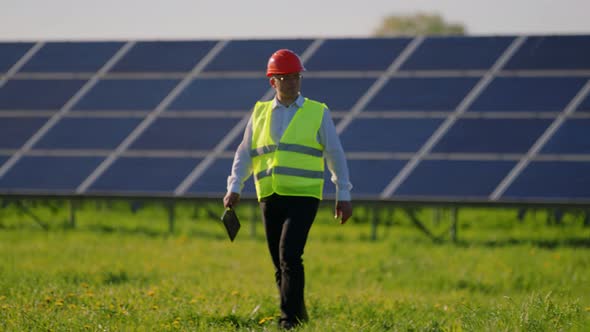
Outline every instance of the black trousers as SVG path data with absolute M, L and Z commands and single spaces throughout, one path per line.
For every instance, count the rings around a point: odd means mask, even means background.
M 319 200 L 311 197 L 283 196 L 274 194 L 261 200 L 260 205 L 262 212 L 268 246 L 275 269 L 275 278 L 280 294 L 281 321 L 296 323 L 307 320 L 304 298 L 304 286 L 305 282 L 302 256 L 309 232 L 318 210 Z

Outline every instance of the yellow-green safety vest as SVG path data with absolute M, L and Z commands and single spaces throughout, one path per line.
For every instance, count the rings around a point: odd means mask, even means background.
M 253 171 L 258 200 L 275 193 L 290 196 L 307 196 L 322 199 L 324 176 L 323 146 L 317 142 L 317 136 L 322 122 L 325 104 L 305 98 L 305 102 L 297 111 L 277 144 L 271 137 L 272 101 L 262 102 L 257 102 L 253 110 L 252 123 L 252 141 L 250 155 L 252 157 Z

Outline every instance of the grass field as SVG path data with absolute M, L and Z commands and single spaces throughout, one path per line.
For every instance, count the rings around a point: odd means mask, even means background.
M 39 206 L 33 210 L 49 224 L 46 231 L 9 205 L 0 211 L 0 331 L 277 331 L 278 299 L 273 280 L 272 264 L 266 250 L 261 224 L 252 237 L 249 222 L 245 221 L 236 242 L 229 243 L 219 223 L 208 219 L 203 211 L 187 205 L 179 206 L 174 233 L 169 234 L 165 210 L 149 205 L 134 215 L 120 202 L 107 209 L 87 203 L 77 213 L 77 225 L 73 229 L 66 227 L 68 215 L 64 208 L 53 211 Z M 370 225 L 357 217 L 343 227 L 331 220 L 329 211 L 322 211 L 312 229 L 304 258 L 306 273 L 306 298 L 311 321 L 299 331 L 590 331 L 590 231 L 577 216 L 567 216 L 561 225 L 546 225 L 544 213 L 529 216 L 522 222 L 517 221 L 515 210 L 464 209 L 460 211 L 459 243 L 444 242 L 434 243 L 422 234 L 400 213 L 386 226 L 380 226 L 377 241 L 370 241 Z M 438 233 L 449 225 L 445 218 L 436 226 L 426 209 L 420 216 Z

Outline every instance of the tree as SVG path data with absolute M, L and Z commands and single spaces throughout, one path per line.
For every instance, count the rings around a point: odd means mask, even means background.
M 375 32 L 375 36 L 380 37 L 408 35 L 462 35 L 466 34 L 466 29 L 462 24 L 445 22 L 441 16 L 436 14 L 435 15 L 420 13 L 412 15 L 400 15 L 402 16 L 391 15 L 384 18 L 379 27 Z

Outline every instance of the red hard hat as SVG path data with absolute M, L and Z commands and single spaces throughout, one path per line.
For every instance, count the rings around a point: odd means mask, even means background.
M 276 74 L 281 74 L 298 73 L 306 70 L 305 69 L 299 57 L 292 51 L 287 49 L 281 49 L 272 54 L 268 61 L 266 77 L 269 77 Z

